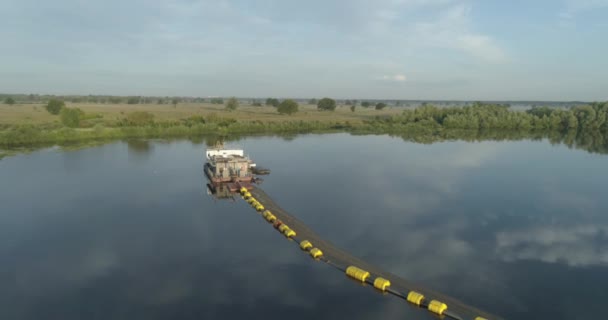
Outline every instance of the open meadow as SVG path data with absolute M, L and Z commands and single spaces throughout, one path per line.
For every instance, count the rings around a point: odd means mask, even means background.
M 376 110 L 372 108 L 357 107 L 355 112 L 350 111 L 350 106 L 339 106 L 332 112 L 318 110 L 316 105 L 300 105 L 298 112 L 292 115 L 280 115 L 273 106 L 253 106 L 249 104 L 241 104 L 236 111 L 228 111 L 223 104 L 199 103 L 179 103 L 175 108 L 169 104 L 114 104 L 74 103 L 66 102 L 66 108 L 79 108 L 86 114 L 93 114 L 100 115 L 104 122 L 113 122 L 122 120 L 130 113 L 138 111 L 145 111 L 153 114 L 156 121 L 168 121 L 184 119 L 194 116 L 201 116 L 205 117 L 213 114 L 223 117 L 232 118 L 238 121 L 256 121 L 271 122 L 300 121 L 341 122 L 348 121 L 352 123 L 357 123 L 380 116 L 398 115 L 404 108 L 388 107 L 382 110 Z M 45 104 L 30 104 L 0 105 L 0 125 L 8 125 L 31 124 L 36 125 L 60 122 L 59 117 L 49 113 L 44 109 Z

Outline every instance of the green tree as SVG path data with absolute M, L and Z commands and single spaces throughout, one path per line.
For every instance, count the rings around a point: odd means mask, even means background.
M 174 108 L 176 108 L 178 103 L 179 103 L 179 99 L 175 98 L 172 99 L 172 104 Z
M 354 104 L 350 106 L 350 108 L 351 112 L 355 112 L 356 108 L 356 104 L 355 106 Z
M 291 99 L 287 99 L 283 101 L 282 101 L 277 108 L 277 111 L 281 114 L 286 114 L 290 115 L 297 112 L 299 106 L 297 102 Z
M 366 101 L 363 101 L 361 104 L 362 107 L 369 108 L 371 106 L 370 102 Z
M 380 110 L 384 109 L 387 105 L 385 103 L 381 102 L 380 102 L 376 104 L 375 107 L 376 110 Z
M 129 97 L 127 100 L 127 104 L 139 104 L 140 102 L 140 97 Z
M 4 103 L 8 105 L 12 105 L 15 104 L 15 100 L 11 97 L 7 97 L 4 101 Z
M 233 111 L 237 109 L 239 105 L 239 104 L 238 100 L 234 97 L 231 97 L 226 103 L 225 108 L 230 111 Z
M 66 126 L 66 127 L 75 128 L 79 126 L 81 119 L 84 115 L 84 112 L 78 108 L 71 108 L 63 107 L 60 112 L 60 117 L 62 124 Z
M 313 98 L 309 100 L 308 104 L 312 105 L 316 105 L 317 103 L 317 99 Z
M 326 97 L 318 101 L 317 106 L 318 109 L 321 110 L 327 110 L 331 111 L 335 110 L 336 106 L 336 104 L 335 100 Z
M 221 98 L 212 98 L 210 102 L 213 104 L 224 104 L 224 100 Z
M 278 107 L 280 103 L 280 101 L 278 99 L 274 98 L 267 98 L 265 104 L 268 106 Z
M 65 107 L 65 102 L 61 100 L 57 99 L 50 99 L 45 107 L 48 112 L 54 115 L 58 115 L 60 113 L 61 109 Z

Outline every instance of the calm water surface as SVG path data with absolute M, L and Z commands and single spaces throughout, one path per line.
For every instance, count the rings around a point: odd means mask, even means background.
M 273 230 L 244 201 L 219 201 L 207 195 L 202 170 L 205 145 L 184 141 L 172 141 L 120 142 L 77 151 L 45 150 L 0 160 L 0 319 L 238 319 L 243 318 L 288 319 L 434 319 L 424 311 L 415 309 L 397 299 L 357 285 L 329 266 L 313 261 Z M 334 135 L 304 135 L 291 140 L 268 137 L 247 138 L 239 142 L 256 162 L 273 170 L 261 186 L 283 206 L 333 243 L 389 271 L 454 296 L 466 302 L 509 319 L 603 319 L 608 293 L 608 157 L 539 142 L 448 142 L 429 145 L 415 144 L 384 136 Z

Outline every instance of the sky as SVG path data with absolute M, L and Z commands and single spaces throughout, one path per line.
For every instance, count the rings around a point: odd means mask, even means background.
M 0 93 L 90 94 L 180 96 L 296 97 L 301 98 L 323 97 L 363 99 L 501 100 L 608 101 L 608 0 L 343 0 L 258 0 L 254 1 L 166 0 L 53 0 L 0 0 Z

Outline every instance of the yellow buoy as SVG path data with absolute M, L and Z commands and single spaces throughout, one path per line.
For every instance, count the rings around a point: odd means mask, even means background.
M 286 230 L 290 228 L 285 224 L 281 224 L 278 228 L 278 230 L 282 233 Z
M 263 206 L 260 204 L 259 204 L 256 206 L 255 207 L 256 210 L 261 212 L 262 211 L 265 209 L 264 206 Z
M 265 214 L 263 214 L 264 217 L 268 222 L 273 223 L 275 220 L 276 222 L 276 217 L 269 211 L 264 211 Z
M 248 192 L 247 188 L 243 187 L 240 189 L 240 191 L 242 194 L 246 192 Z
M 316 259 L 321 257 L 323 254 L 323 253 L 320 249 L 316 248 L 312 248 L 309 253 L 310 253 L 311 256 Z
M 488 320 L 488 319 L 481 317 L 476 317 L 475 320 Z
M 303 250 L 307 250 L 313 247 L 313 246 L 310 241 L 306 240 L 302 240 L 304 241 L 300 242 L 300 248 Z
M 390 287 L 390 283 L 391 284 L 389 280 L 379 277 L 374 280 L 374 287 L 382 291 L 386 291 L 387 288 Z
M 287 228 L 289 229 L 287 229 L 283 232 L 284 234 L 287 238 L 291 238 L 296 236 L 296 232 L 294 230 Z
M 368 277 L 371 276 L 369 272 L 354 266 L 348 266 L 346 270 L 346 274 L 351 277 L 355 279 L 362 281 L 360 282 L 365 282 Z
M 436 300 L 432 300 L 429 304 L 428 306 L 428 310 L 439 315 L 442 315 L 445 310 L 447 310 L 448 306 L 444 303 Z
M 424 298 L 424 295 L 414 291 L 410 291 L 407 297 L 407 301 L 408 301 L 416 305 L 420 306 L 421 303 Z

